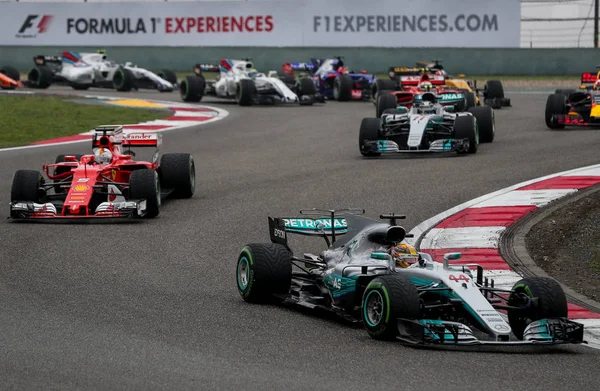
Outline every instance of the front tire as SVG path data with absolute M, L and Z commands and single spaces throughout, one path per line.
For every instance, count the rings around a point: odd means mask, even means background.
M 158 76 L 167 81 L 175 86 L 177 83 L 177 78 L 176 73 L 171 70 L 167 69 L 163 69 L 157 73 L 157 77 Z
M 238 260 L 236 270 L 236 277 L 238 290 L 244 301 L 252 303 L 262 303 L 267 302 L 276 294 L 284 294 L 289 293 L 292 275 L 292 265 L 290 259 L 290 254 L 287 248 L 280 244 L 270 243 L 256 243 L 247 245 L 241 250 Z
M 469 147 L 467 151 L 460 151 L 457 153 L 464 153 L 475 154 L 478 149 L 479 140 L 478 133 L 477 122 L 475 117 L 471 115 L 463 115 L 457 117 L 454 124 L 454 138 L 459 139 L 468 139 L 469 143 Z
M 28 76 L 28 85 L 33 88 L 40 89 L 45 89 L 49 87 L 52 83 L 53 75 L 52 70 L 48 67 L 44 65 L 37 65 L 29 71 Z
M 236 100 L 240 106 L 252 106 L 254 98 L 256 94 L 256 87 L 254 81 L 249 79 L 241 79 L 237 85 L 236 92 Z
M 502 83 L 498 80 L 488 80 L 485 85 L 483 92 L 485 99 L 504 99 L 504 92 Z
M 145 217 L 152 218 L 158 216 L 160 212 L 161 201 L 160 190 L 160 185 L 157 174 L 155 171 L 147 169 L 140 169 L 132 172 L 130 178 L 130 198 L 133 200 L 146 200 L 146 213 Z
M 565 294 L 560 285 L 557 281 L 549 277 L 527 277 L 519 281 L 514 285 L 507 304 L 510 306 L 516 306 L 525 305 L 529 303 L 530 307 L 520 310 L 508 310 L 509 324 L 514 334 L 518 339 L 522 340 L 525 329 L 531 322 L 547 318 L 566 318 L 568 314 L 567 300 Z M 536 298 L 537 300 L 530 300 Z
M 380 93 L 386 91 L 395 90 L 397 85 L 396 81 L 392 80 L 384 79 L 376 79 L 375 82 L 372 87 L 372 97 L 376 100 L 379 94 Z
M 179 86 L 181 99 L 185 102 L 200 102 L 204 95 L 206 84 L 205 78 L 202 76 L 188 76 L 184 79 L 183 79 Z
M 477 121 L 477 126 L 479 134 L 479 143 L 490 143 L 494 141 L 495 135 L 495 118 L 494 111 L 491 107 L 487 106 L 481 106 L 477 107 L 472 107 L 467 111 L 471 112 Z
M 40 193 L 41 187 L 44 182 L 42 175 L 39 171 L 33 170 L 19 170 L 15 172 L 11 188 L 11 201 L 39 202 L 40 198 Z
M 557 115 L 566 114 L 567 110 L 566 103 L 566 97 L 562 94 L 556 93 L 548 96 L 545 109 L 545 120 L 546 126 L 550 129 L 562 129 L 566 126 L 563 124 L 559 124 L 552 121 L 552 116 Z
M 187 153 L 169 153 L 161 156 L 159 168 L 159 175 L 162 188 L 169 188 L 174 190 L 174 196 L 178 198 L 189 198 L 193 196 L 195 192 L 195 163 L 193 157 Z
M 379 137 L 380 120 L 374 118 L 364 118 L 361 123 L 359 134 L 359 149 L 362 156 L 369 157 L 376 157 L 381 155 L 381 153 L 372 151 L 371 148 L 367 148 L 365 145 L 366 142 L 371 141 L 377 141 Z
M 403 276 L 396 274 L 390 274 L 388 275 L 383 275 L 372 280 L 368 285 L 363 295 L 361 309 L 363 325 L 371 338 L 378 340 L 394 340 L 398 334 L 397 318 L 401 318 L 414 320 L 420 318 L 420 298 L 417 290 L 415 286 L 410 280 Z

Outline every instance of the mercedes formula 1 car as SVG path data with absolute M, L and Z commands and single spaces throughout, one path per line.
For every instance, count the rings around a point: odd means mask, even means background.
M 600 81 L 599 77 L 600 73 L 584 72 L 581 77 L 581 85 L 579 90 L 571 89 L 557 89 L 554 94 L 548 96 L 545 109 L 545 122 L 548 128 L 553 129 L 561 129 L 567 126 L 592 127 L 600 127 Z
M 14 174 L 11 191 L 10 217 L 14 219 L 44 220 L 55 219 L 93 219 L 127 217 L 154 217 L 159 214 L 162 199 L 170 196 L 182 198 L 192 197 L 195 191 L 195 164 L 191 155 L 184 153 L 170 153 L 162 155 L 159 164 L 158 157 L 158 149 L 161 144 L 161 134 L 156 132 L 125 132 L 120 124 L 95 128 L 92 144 L 95 154 L 85 155 L 58 155 L 54 164 L 43 164 L 43 170 L 47 179 L 37 170 L 19 170 Z M 152 147 L 156 148 L 150 161 L 142 161 L 134 160 L 136 147 Z
M 373 85 L 373 95 L 376 96 L 379 90 L 395 90 L 404 85 L 412 83 L 418 83 L 420 76 L 427 74 L 433 79 L 432 83 L 444 85 L 454 89 L 462 90 L 466 95 L 468 107 L 477 106 L 482 104 L 490 106 L 495 109 L 512 106 L 509 98 L 505 98 L 503 86 L 500 80 L 488 80 L 481 91 L 477 86 L 476 81 L 464 79 L 464 75 L 455 76 L 449 75 L 441 64 L 439 60 L 435 60 L 431 63 L 418 62 L 416 67 L 406 66 L 395 66 L 389 67 L 388 73 L 391 80 L 377 79 Z
M 248 106 L 256 104 L 273 104 L 282 103 L 308 105 L 323 101 L 311 79 L 302 78 L 290 85 L 285 83 L 279 76 L 276 71 L 271 71 L 267 74 L 255 71 L 253 63 L 248 59 L 240 60 L 222 59 L 219 65 L 201 64 L 196 64 L 194 68 L 195 76 L 188 76 L 180 83 L 180 92 L 182 100 L 186 102 L 199 102 L 205 95 L 234 100 L 241 106 Z M 202 72 L 220 72 L 215 80 L 206 80 Z
M 367 75 L 365 70 L 358 73 L 352 71 L 343 63 L 343 58 L 338 56 L 330 59 L 313 58 L 308 62 L 303 62 L 287 63 L 283 65 L 284 80 L 290 83 L 294 83 L 295 77 L 295 72 L 299 72 L 302 77 L 304 71 L 308 76 L 313 79 L 321 95 L 327 98 L 339 101 L 360 100 L 367 100 L 371 98 L 371 85 L 376 76 L 372 75 Z
M 169 70 L 164 70 L 156 74 L 148 70 L 138 67 L 132 63 L 119 64 L 107 59 L 106 53 L 102 50 L 95 53 L 81 53 L 70 51 L 63 52 L 61 56 L 46 56 L 42 55 L 34 57 L 35 66 L 28 73 L 28 86 L 35 88 L 47 88 L 52 84 L 66 84 L 77 90 L 85 90 L 91 87 L 108 88 L 113 88 L 119 91 L 128 91 L 141 88 L 156 89 L 162 92 L 172 92 L 178 82 L 175 73 Z
M 389 250 L 407 237 L 404 229 L 396 224 L 397 219 L 405 217 L 392 214 L 379 217 L 390 222 L 370 220 L 359 215 L 363 210 L 300 211 L 301 217 L 291 218 L 269 218 L 270 243 L 247 244 L 240 252 L 236 266 L 237 288 L 244 301 L 256 303 L 278 300 L 313 309 L 317 308 L 332 312 L 348 320 L 362 323 L 371 337 L 380 340 L 399 340 L 412 344 L 461 345 L 502 344 L 554 344 L 583 342 L 583 325 L 567 319 L 567 300 L 559 284 L 551 278 L 531 277 L 522 279 L 509 290 L 495 288 L 493 281 L 486 278 L 480 265 L 453 265 L 449 262 L 460 258 L 460 253 L 447 253 L 443 263 L 434 262 L 428 254 L 414 252 L 419 260 L 406 267 L 400 267 Z M 324 238 L 328 248 L 319 254 L 304 254 L 298 256 L 290 249 L 287 239 L 289 234 L 310 235 Z
M 428 92 L 413 96 L 409 107 L 396 103 L 397 97 L 389 94 L 378 96 L 379 105 L 384 105 L 389 99 L 390 107 L 384 107 L 380 118 L 363 118 L 359 133 L 359 148 L 361 155 L 369 157 L 379 156 L 383 154 L 413 152 L 439 152 L 476 153 L 480 142 L 492 142 L 495 136 L 495 122 L 493 108 L 486 106 L 470 108 L 468 112 L 455 113 L 453 105 L 445 106 L 438 96 L 432 92 Z

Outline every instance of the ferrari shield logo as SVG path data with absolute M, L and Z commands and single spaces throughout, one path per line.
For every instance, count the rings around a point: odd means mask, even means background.
M 112 180 L 115 180 L 116 179 L 117 171 L 118 170 L 112 169 L 111 172 L 111 176 Z

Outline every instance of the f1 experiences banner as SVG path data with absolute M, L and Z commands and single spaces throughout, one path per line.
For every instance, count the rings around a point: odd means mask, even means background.
M 333 0 L 257 1 L 127 3 L 0 3 L 0 45 L 65 46 L 232 46 L 310 47 L 329 46 L 352 47 L 368 46 L 373 47 L 520 47 L 520 0 L 485 1 L 479 0 Z

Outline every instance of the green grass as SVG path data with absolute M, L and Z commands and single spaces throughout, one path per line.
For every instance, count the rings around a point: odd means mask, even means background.
M 116 106 L 79 104 L 55 97 L 13 96 L 0 96 L 0 106 L 2 110 L 0 117 L 0 148 L 24 145 L 37 141 L 83 133 L 103 124 L 130 124 L 153 120 L 167 117 L 169 112 L 165 110 L 156 110 L 120 107 Z

